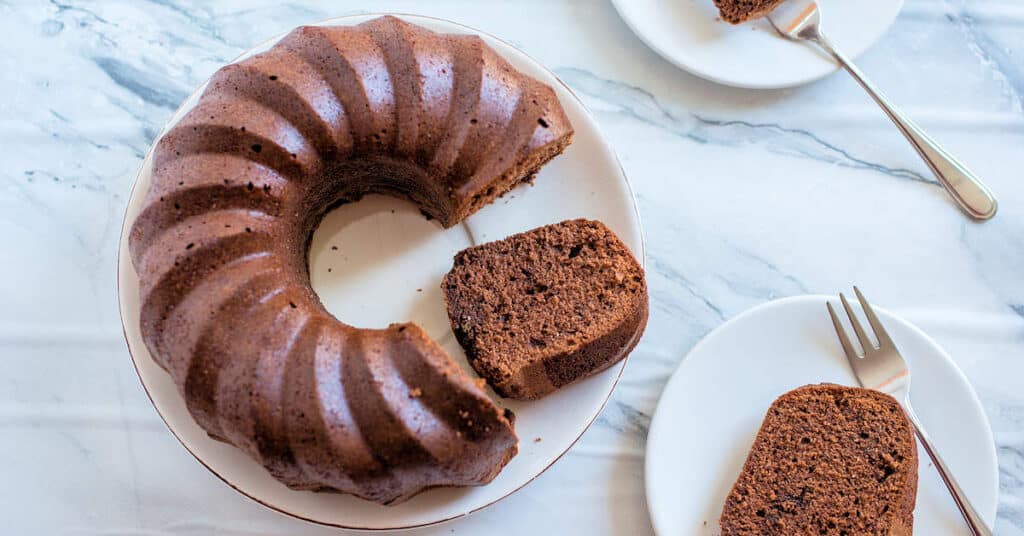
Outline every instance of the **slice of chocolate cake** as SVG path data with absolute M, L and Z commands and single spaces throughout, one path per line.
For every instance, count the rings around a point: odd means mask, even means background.
M 739 476 L 726 500 L 720 520 L 723 536 L 781 534 L 867 535 L 911 535 L 917 484 L 917 450 L 911 425 L 896 400 L 876 391 L 825 384 L 802 387 L 781 395 L 770 407 Z
M 624 358 L 636 344 L 647 322 L 648 298 L 643 269 L 615 234 L 599 222 L 579 219 L 550 225 L 459 252 L 442 284 L 452 327 L 472 366 L 504 397 L 534 400 L 575 381 L 602 370 Z
M 715 6 L 719 9 L 721 18 L 727 22 L 734 24 L 740 24 L 758 18 L 765 16 L 786 0 L 714 0 Z

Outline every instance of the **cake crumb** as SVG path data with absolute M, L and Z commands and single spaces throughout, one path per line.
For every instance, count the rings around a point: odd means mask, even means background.
M 586 220 L 569 220 L 463 250 L 456 255 L 453 268 L 445 276 L 442 287 L 453 332 L 466 353 L 470 364 L 503 397 L 523 399 L 537 398 L 594 372 L 625 356 L 631 348 L 627 343 L 643 326 L 648 307 L 643 270 L 620 239 L 602 223 Z M 591 347 L 578 342 L 597 340 L 608 335 L 617 341 L 601 351 L 598 359 L 586 358 Z M 525 370 L 540 362 L 550 380 L 537 380 Z
M 542 440 L 540 436 L 534 438 L 534 443 L 540 443 Z
M 422 396 L 422 389 L 417 387 L 409 390 L 409 398 L 417 398 L 421 396 Z
M 719 523 L 724 534 L 797 534 L 827 532 L 835 534 L 863 534 L 865 523 L 875 528 L 873 532 L 889 534 L 899 522 L 909 530 L 913 518 L 887 515 L 887 512 L 909 512 L 917 492 L 917 454 L 912 430 L 897 401 L 879 392 L 830 384 L 804 386 L 781 395 L 770 406 L 744 463 L 743 469 L 726 499 Z M 800 499 L 810 490 L 822 497 L 841 497 L 852 493 L 856 499 L 852 504 L 837 499 L 825 504 Z M 872 437 L 871 442 L 846 440 L 857 437 Z M 862 464 L 870 465 L 872 471 L 859 471 Z M 818 520 L 827 520 L 827 530 L 821 527 Z M 814 439 L 803 443 L 801 439 L 812 434 Z

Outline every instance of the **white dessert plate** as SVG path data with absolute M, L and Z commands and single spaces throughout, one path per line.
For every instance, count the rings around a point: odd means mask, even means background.
M 330 213 L 314 235 L 310 256 L 312 283 L 325 305 L 338 318 L 357 327 L 383 327 L 393 322 L 415 321 L 468 370 L 463 353 L 450 330 L 439 285 L 456 252 L 472 244 L 499 239 L 535 227 L 580 216 L 600 220 L 614 230 L 640 260 L 644 258 L 642 231 L 631 188 L 614 154 L 578 98 L 548 70 L 503 40 L 452 22 L 420 16 L 400 15 L 401 19 L 441 32 L 478 34 L 516 68 L 553 86 L 576 131 L 574 144 L 540 171 L 534 186 L 521 186 L 468 219 L 463 225 L 446 230 L 424 218 L 412 204 L 375 195 Z M 139 376 L 156 409 L 179 441 L 207 468 L 240 493 L 279 512 L 323 525 L 362 529 L 392 529 L 422 526 L 454 519 L 493 504 L 530 482 L 563 455 L 591 424 L 611 394 L 625 362 L 536 402 L 497 401 L 515 412 L 520 451 L 491 484 L 470 488 L 431 489 L 401 504 L 388 507 L 341 494 L 292 491 L 272 478 L 263 468 L 234 447 L 211 439 L 193 420 L 170 377 L 154 361 L 143 342 L 139 327 L 140 306 L 138 281 L 127 250 L 127 236 L 151 181 L 151 155 L 147 155 L 134 187 L 122 231 L 119 255 L 119 298 L 124 332 Z M 328 20 L 320 25 L 353 25 L 379 15 L 362 15 Z M 180 119 L 197 101 L 200 87 L 173 117 L 170 125 Z M 269 48 L 280 36 L 244 54 L 240 59 Z
M 825 309 L 827 296 L 805 296 L 779 300 L 748 310 L 714 330 L 692 349 L 668 382 L 652 420 L 648 437 L 645 473 L 648 506 L 655 529 L 661 535 L 719 535 L 718 519 L 725 499 L 740 471 L 767 409 L 776 397 L 799 386 L 825 382 L 857 386 Z M 915 410 L 959 482 L 991 527 L 996 515 L 998 480 L 995 448 L 989 424 L 977 396 L 956 364 L 932 339 L 910 323 L 882 309 L 874 307 L 912 370 L 911 394 Z M 927 456 L 919 447 L 919 482 L 914 521 L 914 534 L 941 535 L 967 535 L 968 531 L 952 499 Z
M 725 85 L 754 89 L 770 89 L 792 87 L 820 79 L 838 70 L 837 63 L 807 44 L 788 41 L 777 34 L 765 18 L 735 26 L 719 19 L 718 11 L 711 0 L 612 0 L 621 17 L 642 41 L 667 60 L 699 77 Z M 902 7 L 904 0 L 817 0 L 822 10 L 824 28 L 834 43 L 852 57 L 858 56 L 878 40 L 891 25 Z

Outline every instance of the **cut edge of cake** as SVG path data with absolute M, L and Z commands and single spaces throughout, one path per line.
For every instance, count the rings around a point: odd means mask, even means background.
M 625 358 L 637 344 L 646 325 L 649 307 L 644 270 L 621 240 L 599 221 L 576 219 L 548 225 L 458 252 L 452 270 L 445 276 L 442 286 L 453 331 L 474 369 L 503 397 L 535 400 L 588 376 L 604 370 Z
M 715 5 L 718 9 L 722 20 L 734 25 L 738 25 L 766 16 L 786 0 L 713 0 Z
M 918 458 L 913 429 L 898 402 L 888 395 L 874 390 L 824 383 L 797 388 L 777 397 L 768 410 L 742 468 L 726 499 L 719 521 L 723 536 L 732 536 L 813 530 L 817 534 L 865 534 L 910 535 L 913 527 L 913 511 L 916 499 Z

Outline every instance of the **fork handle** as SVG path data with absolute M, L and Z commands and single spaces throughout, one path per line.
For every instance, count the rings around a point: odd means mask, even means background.
M 965 213 L 976 220 L 988 220 L 996 214 L 998 206 L 996 199 L 990 191 L 975 175 L 931 138 L 917 125 L 892 104 L 887 98 L 848 57 L 837 48 L 819 31 L 815 35 L 806 37 L 817 44 L 836 60 L 861 85 L 904 135 L 932 171 L 954 200 Z
M 915 430 L 917 436 L 922 446 L 932 460 L 942 479 L 948 489 L 971 531 L 974 536 L 991 536 L 992 532 L 982 518 L 952 475 L 953 474 L 934 448 L 928 436 L 913 410 L 909 400 L 905 400 L 903 404 L 904 409 Z

